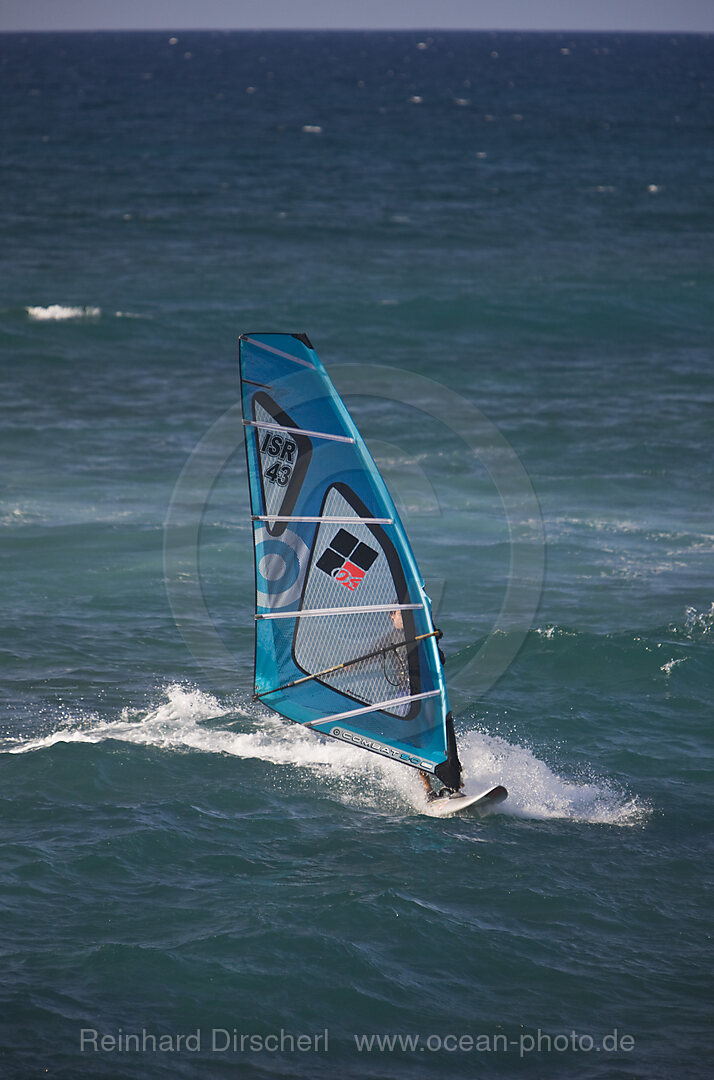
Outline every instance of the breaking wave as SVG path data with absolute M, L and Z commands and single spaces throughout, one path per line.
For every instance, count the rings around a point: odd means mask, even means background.
M 47 306 L 25 306 L 24 310 L 31 321 L 62 321 L 86 319 L 91 320 L 99 319 L 104 314 L 99 306 L 69 306 L 57 304 Z M 115 318 L 122 319 L 146 319 L 147 315 L 133 312 L 117 310 L 109 314 Z
M 92 306 L 66 306 L 55 304 L 46 307 L 40 306 L 27 306 L 25 309 L 30 319 L 36 321 L 60 321 L 85 318 L 98 318 L 101 314 L 101 308 Z

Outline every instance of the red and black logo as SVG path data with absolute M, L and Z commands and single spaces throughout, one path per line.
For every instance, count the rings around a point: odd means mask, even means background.
M 366 545 L 344 529 L 340 529 L 315 565 L 350 590 L 356 589 L 378 556 L 378 552 Z

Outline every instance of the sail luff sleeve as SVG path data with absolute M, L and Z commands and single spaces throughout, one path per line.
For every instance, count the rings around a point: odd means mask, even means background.
M 287 334 L 249 334 L 240 340 L 241 387 L 255 552 L 256 607 L 255 695 L 283 687 L 270 696 L 269 708 L 301 724 L 319 723 L 319 731 L 432 772 L 449 761 L 446 689 L 435 640 L 431 609 L 411 547 L 389 492 L 355 424 L 315 352 L 304 337 Z M 344 721 L 320 724 L 323 718 L 342 716 Z M 344 662 L 374 654 L 358 663 Z

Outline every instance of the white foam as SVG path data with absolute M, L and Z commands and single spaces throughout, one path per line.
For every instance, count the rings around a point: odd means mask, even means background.
M 501 812 L 523 818 L 542 820 L 562 819 L 577 822 L 630 826 L 641 823 L 649 814 L 649 808 L 640 800 L 617 790 L 610 782 L 599 778 L 582 783 L 564 780 L 528 748 L 508 742 L 503 738 L 478 731 L 472 731 L 459 738 L 459 755 L 463 765 L 465 781 L 470 790 L 485 789 L 501 783 L 509 790 L 509 799 L 498 808 Z
M 285 722 L 258 706 L 232 701 L 225 703 L 198 689 L 175 683 L 164 690 L 165 700 L 157 707 L 146 710 L 124 710 L 118 720 L 106 721 L 97 716 L 66 719 L 60 728 L 45 736 L 6 743 L 6 753 L 17 754 L 40 751 L 61 743 L 99 743 L 112 740 L 170 750 L 189 750 L 264 761 L 277 766 L 291 766 L 318 778 L 323 794 L 349 805 L 397 813 L 427 813 L 421 781 L 415 771 L 333 739 L 321 740 L 298 725 Z M 543 820 L 556 819 L 623 826 L 639 824 L 650 812 L 646 805 L 617 791 L 604 780 L 574 783 L 562 779 L 528 749 L 481 731 L 471 731 L 459 737 L 459 753 L 464 769 L 464 784 L 469 791 L 484 790 L 501 782 L 509 789 L 509 798 L 494 812 L 524 818 Z M 247 730 L 235 731 L 205 722 L 239 714 Z
M 712 602 L 709 611 L 699 611 L 693 606 L 688 607 L 685 612 L 685 629 L 687 636 L 693 640 L 697 640 L 711 635 L 714 630 L 714 602 Z
M 660 666 L 659 670 L 663 672 L 668 678 L 673 669 L 677 666 L 685 662 L 686 658 L 673 659 Z
M 124 708 L 118 720 L 106 721 L 94 715 L 75 718 L 69 715 L 60 728 L 45 736 L 21 741 L 8 752 L 16 754 L 44 749 L 59 743 L 99 743 L 110 739 L 167 748 L 190 747 L 203 750 L 202 737 L 210 734 L 210 730 L 198 727 L 200 721 L 224 715 L 230 710 L 211 695 L 175 683 L 165 689 L 167 700 L 158 707 L 145 712 Z
M 19 525 L 25 525 L 33 520 L 32 515 L 24 508 L 19 506 L 3 508 L 0 512 L 0 526 Z
M 538 636 L 550 640 L 555 638 L 568 637 L 577 637 L 577 632 L 553 624 L 549 624 L 544 627 L 537 627 L 533 628 L 533 633 Z
M 88 306 L 80 307 L 55 304 L 46 307 L 38 306 L 29 306 L 25 308 L 31 320 L 40 321 L 54 320 L 59 321 L 81 318 L 97 318 L 102 314 L 99 307 Z

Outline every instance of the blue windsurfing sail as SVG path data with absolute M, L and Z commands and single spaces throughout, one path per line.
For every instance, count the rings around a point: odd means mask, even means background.
M 316 731 L 436 775 L 450 789 L 460 788 L 460 768 L 430 605 L 408 539 L 383 480 L 361 436 L 305 334 L 259 333 L 240 337 L 240 375 L 255 550 L 256 603 L 255 697 L 279 714 Z

